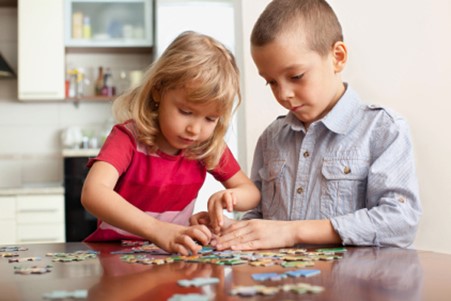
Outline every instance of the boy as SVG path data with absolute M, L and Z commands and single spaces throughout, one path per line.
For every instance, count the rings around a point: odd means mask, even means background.
M 256 147 L 251 177 L 261 191 L 262 199 L 258 207 L 246 214 L 242 220 L 222 229 L 222 235 L 211 243 L 219 249 L 249 250 L 293 246 L 300 243 L 309 244 L 340 243 L 344 245 L 406 247 L 413 243 L 421 211 L 411 138 L 407 122 L 394 113 L 383 108 L 363 104 L 349 85 L 343 82 L 340 75 L 347 61 L 347 49 L 344 43 L 340 24 L 331 7 L 324 0 L 274 0 L 268 5 L 255 24 L 251 37 L 251 54 L 260 74 L 271 88 L 277 102 L 289 111 L 287 115 L 274 121 L 260 137 Z M 223 225 L 222 217 L 217 216 L 219 210 L 210 207 L 210 218 L 213 225 Z

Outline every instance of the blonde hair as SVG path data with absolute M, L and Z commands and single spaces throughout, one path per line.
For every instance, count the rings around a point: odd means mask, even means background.
M 331 50 L 334 44 L 339 41 L 343 41 L 343 35 L 341 26 L 336 15 L 333 10 L 327 2 L 323 0 L 273 0 L 267 6 L 258 19 L 254 26 L 251 36 L 251 44 L 254 46 L 263 46 L 273 41 L 280 34 L 288 31 L 295 32 L 295 34 L 304 34 L 309 47 L 321 55 L 326 56 Z
M 160 101 L 163 94 L 168 90 L 182 88 L 187 92 L 187 100 L 194 103 L 217 104 L 220 117 L 212 135 L 208 140 L 189 148 L 185 150 L 184 154 L 187 158 L 202 160 L 209 171 L 216 166 L 225 148 L 224 138 L 231 119 L 235 99 L 237 99 L 237 107 L 241 101 L 239 78 L 239 71 L 233 54 L 221 43 L 209 36 L 190 31 L 181 34 L 171 43 L 158 60 L 154 62 L 146 72 L 143 83 L 139 86 L 123 95 L 116 100 L 113 107 L 113 112 L 119 123 L 131 119 L 135 122 L 137 140 L 147 146 L 150 152 L 155 152 L 158 148 L 155 142 L 156 137 L 160 132 L 158 120 L 158 109 L 156 103 Z

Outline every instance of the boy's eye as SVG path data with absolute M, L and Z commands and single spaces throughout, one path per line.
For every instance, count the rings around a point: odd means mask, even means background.
M 305 74 L 301 74 L 293 76 L 292 77 L 293 80 L 297 80 L 301 79 L 304 75 Z
M 271 86 L 276 84 L 277 83 L 273 80 L 268 80 L 270 81 L 266 81 L 266 85 L 270 85 Z

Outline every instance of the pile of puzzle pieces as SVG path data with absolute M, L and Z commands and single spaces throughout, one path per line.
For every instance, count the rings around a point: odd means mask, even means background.
M 248 264 L 254 266 L 265 266 L 280 265 L 287 268 L 301 268 L 314 266 L 314 262 L 320 260 L 328 261 L 342 259 L 342 254 L 347 250 L 344 248 L 328 248 L 318 249 L 314 251 L 307 251 L 307 249 L 281 249 L 277 252 L 273 252 L 255 251 L 251 252 L 235 251 L 216 251 L 210 247 L 204 247 L 197 255 L 187 256 L 169 256 L 162 258 L 155 258 L 147 257 L 144 253 L 155 254 L 155 247 L 150 247 L 143 246 L 139 247 L 135 247 L 127 251 L 121 251 L 121 259 L 126 262 L 130 263 L 153 264 L 163 264 L 178 261 L 197 263 L 209 263 L 221 265 L 229 265 Z M 138 253 L 136 256 L 134 253 Z

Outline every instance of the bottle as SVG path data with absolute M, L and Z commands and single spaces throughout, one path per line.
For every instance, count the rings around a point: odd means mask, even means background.
M 80 12 L 74 12 L 72 16 L 72 38 L 75 39 L 81 39 L 83 36 L 83 14 Z
M 81 97 L 85 96 L 85 84 L 84 86 L 85 78 L 85 72 L 83 68 L 78 68 L 77 73 L 77 97 Z
M 95 95 L 98 96 L 102 95 L 102 90 L 104 86 L 104 75 L 103 68 L 104 67 L 100 66 L 98 68 L 98 76 L 95 83 Z
M 106 71 L 104 77 L 104 84 L 101 95 L 102 94 L 104 96 L 114 96 L 115 94 L 115 88 L 113 84 L 112 72 L 111 72 L 110 68 L 106 68 Z
M 85 16 L 83 19 L 83 38 L 86 39 L 90 39 L 92 35 L 91 29 L 91 25 L 89 16 Z

